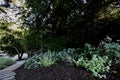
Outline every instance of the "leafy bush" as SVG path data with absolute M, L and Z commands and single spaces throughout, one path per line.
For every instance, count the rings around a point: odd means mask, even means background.
M 80 56 L 83 56 L 89 59 L 91 59 L 93 55 L 108 56 L 109 58 L 110 59 L 111 59 L 113 63 L 120 63 L 120 44 L 116 42 L 112 42 L 112 39 L 111 38 L 107 36 L 108 37 L 104 38 L 105 39 L 101 41 L 97 48 L 96 48 L 90 44 L 86 43 L 84 48 L 82 48 L 84 49 L 80 51 Z
M 25 64 L 25 68 L 30 69 L 34 69 L 39 67 L 40 66 L 37 62 L 38 58 L 39 60 L 38 55 L 34 55 L 34 56 L 28 59 Z
M 79 55 L 75 54 L 77 49 L 73 49 L 69 48 L 67 49 L 62 50 L 64 51 L 54 52 L 56 51 L 50 52 L 52 51 L 47 51 L 46 53 L 37 55 L 37 54 L 32 57 L 28 59 L 25 65 L 25 68 L 30 69 L 39 68 L 37 67 L 43 66 L 48 67 L 55 63 L 56 62 L 63 62 L 71 64 L 73 64 L 73 60 L 75 57 L 79 57 L 77 56 Z
M 83 50 L 81 50 L 80 55 L 81 56 L 83 56 L 89 59 L 91 59 L 93 55 L 100 53 L 99 52 L 95 47 L 90 44 L 86 43 L 84 46 Z
M 84 57 L 80 57 L 76 62 L 74 59 L 75 64 L 79 67 L 80 66 L 84 67 L 92 72 L 95 77 L 103 78 L 104 77 L 105 79 L 106 75 L 103 75 L 103 73 L 108 72 L 110 70 L 111 62 L 108 58 L 107 56 L 102 57 L 95 55 L 94 54 L 91 60 L 88 60 L 88 59 Z
M 106 37 L 102 42 L 101 40 L 101 44 L 99 46 L 98 51 L 99 49 L 99 54 L 103 56 L 104 55 L 108 56 L 109 58 L 113 60 L 113 62 L 118 63 L 120 63 L 120 44 L 118 43 L 112 42 L 112 39 L 110 37 Z
M 27 60 L 26 65 L 25 63 L 25 68 L 30 69 L 32 69 L 37 68 L 41 66 L 48 67 L 55 63 L 56 62 L 56 58 L 54 56 L 54 52 L 48 51 L 47 52 L 43 54 L 35 55 Z
M 0 69 L 2 69 L 10 65 L 15 63 L 15 61 L 9 58 L 4 58 L 0 57 Z
M 69 49 L 63 49 L 63 51 L 56 52 L 55 56 L 57 60 L 57 62 L 64 62 L 69 64 L 73 64 L 73 59 L 76 59 L 78 56 L 79 55 L 75 52 L 80 48 L 76 49 L 72 48 L 67 48 Z

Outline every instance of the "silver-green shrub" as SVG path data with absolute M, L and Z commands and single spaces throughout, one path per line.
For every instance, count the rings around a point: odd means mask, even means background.
M 57 62 L 62 62 L 70 64 L 73 64 L 73 59 L 78 56 L 78 55 L 75 53 L 77 49 L 71 48 L 67 48 L 69 49 L 63 49 L 63 51 L 56 52 L 55 57 L 57 58 Z
M 111 62 L 108 58 L 107 56 L 101 57 L 97 55 L 93 55 L 92 59 L 90 60 L 88 60 L 88 59 L 84 57 L 80 57 L 76 62 L 74 59 L 75 64 L 79 67 L 81 66 L 86 68 L 86 69 L 91 71 L 93 74 L 93 76 L 101 78 L 106 78 L 106 75 L 102 74 L 109 71 L 110 70 Z
M 27 60 L 25 64 L 25 68 L 30 69 L 39 68 L 37 67 L 43 66 L 41 67 L 45 66 L 43 67 L 48 67 L 55 63 L 56 62 L 56 58 L 54 56 L 54 52 L 48 51 L 47 52 L 42 54 L 36 55 L 35 55 Z

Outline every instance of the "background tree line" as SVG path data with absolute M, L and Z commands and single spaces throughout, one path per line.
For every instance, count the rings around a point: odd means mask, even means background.
M 25 6 L 21 8 L 19 6 L 20 12 L 20 14 L 23 16 L 19 19 L 22 19 L 23 21 L 21 28 L 25 30 L 23 37 L 21 37 L 22 43 L 21 43 L 25 51 L 32 52 L 39 51 L 43 51 L 48 49 L 53 50 L 62 50 L 63 48 L 74 47 L 82 47 L 86 42 L 94 45 L 97 46 L 101 40 L 103 40 L 107 34 L 108 35 L 113 38 L 114 42 L 115 41 L 120 38 L 119 25 L 120 25 L 119 20 L 120 22 L 120 16 L 119 12 L 120 12 L 119 4 L 119 0 L 72 0 L 26 0 L 25 5 Z
M 65 46 L 68 47 L 79 47 L 83 45 L 83 44 L 87 42 L 96 45 L 107 35 L 108 35 L 115 39 L 119 39 L 119 1 L 117 0 L 98 0 L 100 1 L 92 0 L 52 0 L 40 0 L 42 1 L 36 0 L 27 0 L 27 6 L 32 8 L 30 12 L 33 14 L 34 14 L 34 19 L 33 26 L 38 30 L 42 30 L 41 28 L 45 28 L 43 29 L 44 32 L 47 28 L 50 32 L 49 36 L 47 33 L 47 36 L 58 37 L 58 36 L 64 40 L 65 42 Z M 52 26 L 49 26 L 50 25 Z

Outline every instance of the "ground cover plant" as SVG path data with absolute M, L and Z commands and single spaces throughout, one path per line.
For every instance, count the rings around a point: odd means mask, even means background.
M 38 55 L 37 54 L 32 57 L 28 59 L 25 65 L 25 68 L 30 69 L 32 69 L 37 68 L 41 66 L 42 67 L 43 66 L 44 67 L 48 67 L 55 63 L 56 59 L 54 56 L 54 51 L 53 53 L 50 51 L 45 52 L 47 53 L 42 54 L 42 53 Z
M 77 69 L 79 71 L 78 69 L 82 69 L 86 70 L 85 73 L 87 76 L 89 75 L 90 80 L 98 80 L 102 79 L 103 80 L 107 80 L 109 75 L 110 77 L 112 73 L 113 74 L 117 74 L 118 76 L 118 69 L 116 69 L 112 66 L 117 65 L 119 65 L 119 59 L 120 61 L 119 52 L 119 43 L 112 42 L 112 40 L 109 36 L 102 41 L 101 42 L 103 43 L 98 45 L 100 46 L 96 47 L 95 47 L 87 43 L 85 44 L 84 48 L 76 48 L 78 49 L 72 48 L 64 49 L 61 51 L 47 51 L 44 53 L 37 54 L 30 58 L 29 58 L 25 64 L 25 67 L 22 67 L 23 70 L 25 68 L 29 73 L 29 70 L 35 71 L 40 69 L 40 70 L 45 68 L 46 70 L 47 68 L 49 73 L 49 69 L 54 67 L 56 69 L 55 65 L 56 66 L 59 67 L 59 66 L 64 65 L 62 66 L 72 67 L 73 69 Z M 53 71 L 50 76 L 55 73 Z M 69 70 L 68 73 L 70 72 L 71 77 L 72 76 L 70 71 Z M 81 79 L 79 80 L 83 80 L 85 79 Z M 74 70 L 73 73 L 75 73 Z M 78 73 L 81 74 L 81 72 Z M 56 65 L 60 65 L 58 66 Z M 56 76 L 58 76 L 57 74 Z M 49 80 L 51 80 L 50 78 Z M 54 78 L 53 80 L 55 80 Z M 76 78 L 75 80 L 77 80 Z
M 93 76 L 101 78 L 107 78 L 105 77 L 107 76 L 102 73 L 109 72 L 111 64 L 111 62 L 108 58 L 107 56 L 101 57 L 97 55 L 93 55 L 92 59 L 90 60 L 87 59 L 83 57 L 81 57 L 76 61 L 74 61 L 77 66 L 80 67 L 80 66 L 84 67 L 88 70 L 90 70 L 93 74 Z
M 112 64 L 119 64 L 120 62 L 120 46 L 119 42 L 114 42 L 113 43 L 112 38 L 110 38 L 109 36 L 107 37 L 103 40 L 101 41 L 97 48 L 98 54 L 101 56 L 107 56 L 111 61 L 112 59 Z
M 15 63 L 15 61 L 9 58 L 4 58 L 0 57 L 0 69 L 2 69 L 6 67 Z

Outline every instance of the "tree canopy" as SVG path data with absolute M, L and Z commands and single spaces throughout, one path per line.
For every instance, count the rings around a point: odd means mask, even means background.
M 119 0 L 70 0 L 25 0 L 27 1 L 21 0 L 10 1 L 6 2 L 11 6 L 6 7 L 7 4 L 1 5 L 0 9 L 1 13 L 8 14 L 8 12 L 2 8 L 8 9 L 17 10 L 19 11 L 13 15 L 19 16 L 18 18 L 16 17 L 18 20 L 18 22 L 13 22 L 13 24 L 17 24 L 20 26 L 18 26 L 23 32 L 19 33 L 23 36 L 22 37 L 17 33 L 18 34 L 21 41 L 18 43 L 23 46 L 24 50 L 29 51 L 35 51 L 43 48 L 46 49 L 61 50 L 62 48 L 73 47 L 80 47 L 87 42 L 97 46 L 100 41 L 107 35 L 114 39 L 112 40 L 120 39 L 119 25 L 120 25 L 119 20 L 120 22 L 120 13 L 119 15 L 120 9 L 120 5 Z M 11 31 L 5 31 L 7 32 L 11 34 L 12 34 L 12 36 L 16 35 L 15 30 Z M 12 38 L 11 36 L 9 39 L 5 36 L 4 37 L 8 40 Z M 0 35 L 4 34 L 3 29 Z M 11 3 L 15 5 L 16 6 L 12 7 Z M 8 30 L 8 25 L 6 29 Z M 1 25 L 3 26 L 2 22 Z M 18 38 L 17 36 L 15 39 Z
M 115 17 L 118 19 L 119 19 L 119 1 L 117 0 L 98 0 L 100 1 L 92 0 L 53 0 L 26 0 L 27 6 L 29 8 L 31 13 L 35 15 L 29 20 L 33 20 L 34 27 L 37 27 L 37 29 L 46 28 L 50 30 L 52 35 L 57 36 L 63 37 L 69 40 L 67 42 L 66 44 L 71 44 L 67 47 L 75 45 L 80 46 L 80 45 L 86 43 L 84 42 L 89 42 L 95 45 L 96 44 L 107 35 L 109 34 L 110 36 L 114 38 L 113 34 L 110 33 L 112 32 L 109 32 L 111 24 L 114 25 L 110 22 L 112 22 L 115 20 L 116 24 L 118 20 L 116 20 Z M 115 26 L 117 30 L 120 27 Z M 51 26 L 51 27 L 49 26 L 50 24 Z M 115 14 L 116 16 L 114 16 Z

